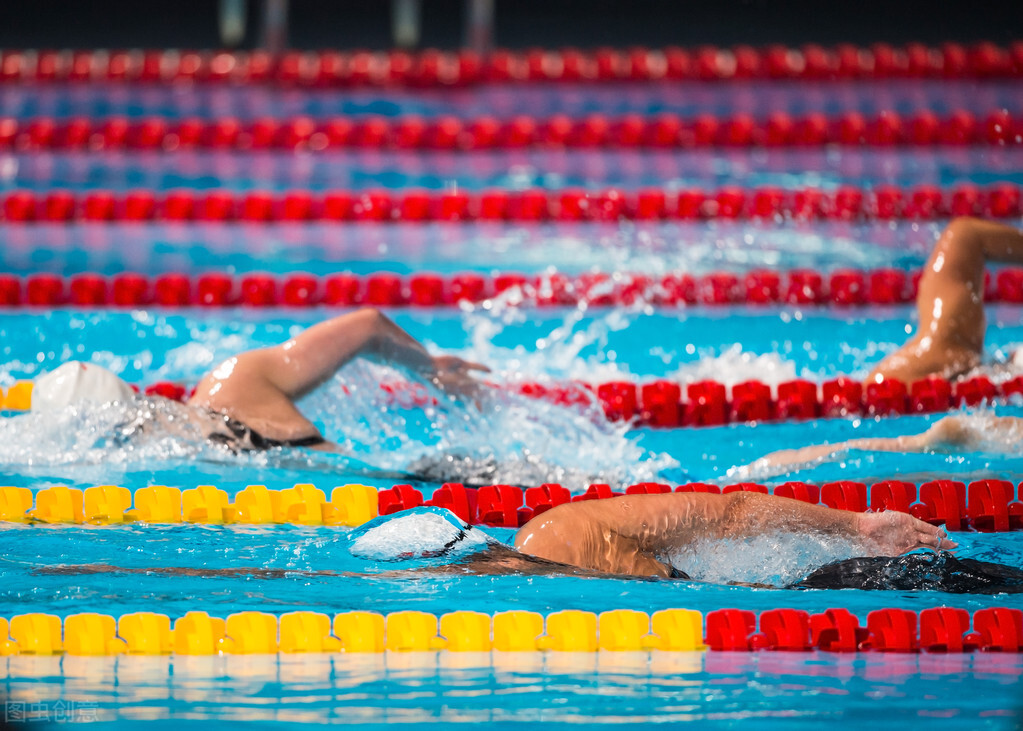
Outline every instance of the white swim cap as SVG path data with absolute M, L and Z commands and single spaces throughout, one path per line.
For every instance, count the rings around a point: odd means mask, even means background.
M 397 516 L 377 519 L 354 532 L 350 550 L 354 555 L 375 560 L 390 561 L 417 558 L 427 558 L 448 555 L 452 551 L 459 552 L 463 549 L 475 550 L 487 543 L 485 535 L 458 520 L 453 514 L 433 508 L 418 508 L 411 511 L 404 511 Z
M 133 398 L 135 392 L 126 382 L 110 371 L 100 366 L 76 361 L 71 361 L 34 380 L 31 402 L 31 411 L 48 411 L 57 410 L 80 401 L 99 403 L 107 403 L 115 401 L 126 402 Z

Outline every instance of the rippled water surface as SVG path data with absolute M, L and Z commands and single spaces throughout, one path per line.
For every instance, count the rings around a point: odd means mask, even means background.
M 607 422 L 591 398 L 571 408 L 516 395 L 520 384 L 652 379 L 778 382 L 864 374 L 912 330 L 912 307 L 852 309 L 732 308 L 521 308 L 514 292 L 471 309 L 392 312 L 399 324 L 428 345 L 492 365 L 491 387 L 477 403 L 459 403 L 391 368 L 354 362 L 300 405 L 343 454 L 288 450 L 237 456 L 201 440 L 184 407 L 154 400 L 0 417 L 0 484 L 40 488 L 50 485 L 218 485 L 232 496 L 250 483 L 276 488 L 311 482 L 328 493 L 335 485 L 412 483 L 428 496 L 444 479 L 533 485 L 557 480 L 579 493 L 589 483 L 735 481 L 741 467 L 772 451 L 806 444 L 923 431 L 939 416 L 831 420 L 660 431 Z M 267 726 L 396 722 L 432 728 L 470 722 L 496 728 L 555 724 L 632 726 L 693 721 L 702 726 L 819 727 L 828 721 L 861 726 L 1018 727 L 1023 703 L 1023 657 L 990 653 L 955 655 L 731 653 L 450 654 L 88 658 L 0 657 L 0 694 L 7 720 L 93 721 L 122 728 L 259 722 Z M 698 581 L 655 581 L 578 576 L 478 575 L 440 571 L 488 543 L 513 541 L 513 529 L 475 528 L 446 556 L 435 555 L 461 528 L 449 514 L 427 510 L 355 529 L 285 526 L 0 526 L 0 614 L 157 611 L 176 617 L 195 609 L 223 617 L 237 611 L 450 611 L 664 609 L 848 608 L 860 618 L 881 607 L 1023 607 L 1023 595 L 955 595 L 926 591 L 799 590 L 727 585 L 732 579 L 780 587 L 857 548 L 829 538 L 770 534 L 673 557 Z M 752 269 L 919 268 L 941 229 L 937 222 L 800 222 L 767 221 L 420 224 L 39 224 L 0 227 L 0 270 L 8 273 L 231 272 L 441 272 L 746 272 Z M 67 152 L 0 155 L 0 189 L 128 190 L 139 186 L 323 191 L 333 188 L 523 188 L 760 185 L 796 186 L 1019 182 L 1019 150 L 936 149 L 494 151 L 483 154 L 398 152 L 117 154 Z M 275 89 L 13 86 L 0 99 L 0 115 L 227 116 L 369 114 L 459 115 L 675 113 L 859 112 L 1021 109 L 1016 84 L 899 81 L 885 84 L 695 84 L 580 87 L 567 85 L 445 92 L 307 92 Z M 215 364 L 243 350 L 278 343 L 333 311 L 151 311 L 0 311 L 0 386 L 37 376 L 72 358 L 96 362 L 141 385 L 164 379 L 192 385 Z M 999 477 L 1020 482 L 1017 435 L 992 431 L 976 450 L 909 455 L 855 450 L 781 474 L 755 469 L 746 476 L 768 482 Z M 1023 340 L 1019 308 L 991 308 L 985 357 L 996 379 L 1019 374 L 1010 361 Z M 958 555 L 1023 567 L 1023 534 L 962 534 Z M 981 432 L 989 414 L 1023 416 L 1023 405 L 1011 402 L 970 417 Z M 443 473 L 423 462 L 439 453 L 452 457 Z

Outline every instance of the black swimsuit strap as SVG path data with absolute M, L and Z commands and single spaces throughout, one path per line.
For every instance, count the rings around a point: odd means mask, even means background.
M 230 433 L 215 432 L 206 436 L 209 441 L 223 445 L 236 452 L 243 451 L 263 451 L 275 448 L 288 448 L 317 446 L 326 442 L 324 438 L 317 434 L 290 440 L 280 440 L 268 438 L 241 422 L 221 412 L 210 410 L 211 415 L 222 421 Z

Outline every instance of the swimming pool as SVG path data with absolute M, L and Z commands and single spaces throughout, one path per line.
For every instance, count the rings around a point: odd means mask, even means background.
M 1007 726 L 1017 717 L 1023 660 L 1012 654 L 667 653 L 417 653 L 111 658 L 9 656 L 0 658 L 7 709 L 118 723 L 255 720 L 281 725 L 325 721 L 366 723 L 640 723 L 694 720 L 721 726 L 752 718 L 766 726 L 792 727 L 836 719 L 858 723 L 927 719 L 944 727 Z M 722 585 L 728 579 L 783 585 L 844 550 L 828 541 L 760 539 L 688 557 L 687 570 L 710 583 L 522 576 L 390 575 L 390 570 L 441 562 L 361 551 L 355 544 L 365 529 L 289 526 L 4 526 L 0 618 L 28 612 L 111 614 L 156 610 L 175 618 L 197 609 L 222 617 L 240 611 L 395 612 L 612 610 L 747 609 L 847 607 L 862 619 L 875 608 L 1023 607 L 1017 596 L 948 595 L 935 592 L 797 591 Z M 495 481 L 529 486 L 557 480 L 581 492 L 589 482 L 735 482 L 729 471 L 773 450 L 800 444 L 923 430 L 937 415 L 659 430 L 606 423 L 595 403 L 576 411 L 502 392 L 487 409 L 451 404 L 394 407 L 376 388 L 380 367 L 354 364 L 302 405 L 329 438 L 342 442 L 352 458 L 285 453 L 234 456 L 200 442 L 172 447 L 158 439 L 117 445 L 106 438 L 124 414 L 102 407 L 48 417 L 13 415 L 0 421 L 2 483 L 39 489 L 49 485 L 216 485 L 232 496 L 251 483 L 277 488 L 310 482 L 325 490 L 351 482 L 387 488 L 410 462 L 439 448 L 497 462 Z M 12 274 L 140 271 L 145 273 L 397 271 L 650 272 L 895 266 L 908 272 L 919 266 L 941 226 L 938 222 L 666 222 L 425 224 L 47 223 L 1 227 L 3 270 Z M 4 153 L 4 189 L 224 187 L 236 190 L 345 187 L 636 186 L 665 183 L 810 186 L 1018 181 L 1018 150 L 830 150 L 822 151 L 578 152 L 296 155 L 224 153 L 167 154 Z M 840 374 L 860 375 L 905 338 L 910 305 L 848 310 L 795 306 L 521 308 L 497 300 L 472 307 L 391 311 L 397 322 L 427 343 L 494 366 L 496 381 L 720 380 L 728 385 L 755 378 L 771 385 L 800 376 L 819 382 Z M 71 358 L 93 360 L 142 385 L 165 379 L 193 384 L 209 367 L 240 350 L 275 343 L 334 310 L 137 309 L 0 312 L 0 386 L 37 375 Z M 823 85 L 806 98 L 784 88 L 687 91 L 654 84 L 632 96 L 603 89 L 553 95 L 546 89 L 516 92 L 507 109 L 580 112 L 733 111 L 743 96 L 774 109 L 868 110 L 891 103 L 858 85 Z M 857 453 L 789 475 L 762 475 L 764 482 L 998 477 L 1019 482 L 1018 458 L 995 449 L 966 455 Z M 386 92 L 368 101 L 346 96 L 230 92 L 232 114 L 359 112 L 365 104 L 373 113 L 466 114 L 503 109 L 494 99 Z M 6 96 L 9 114 L 195 114 L 202 97 L 90 87 L 84 95 Z M 1012 105 L 1014 85 L 914 85 L 915 105 L 939 110 L 971 103 Z M 123 569 L 185 567 L 284 569 L 284 576 L 108 572 L 69 576 L 38 571 L 62 564 L 109 564 Z M 1023 566 L 1021 533 L 964 534 L 960 555 Z M 987 350 L 992 360 L 1006 361 L 1023 341 L 1017 306 L 992 307 Z M 998 414 L 1023 415 L 1019 402 L 992 407 Z M 483 528 L 495 539 L 510 542 L 513 529 Z M 428 495 L 438 484 L 402 477 Z M 883 91 L 901 99 L 897 83 Z

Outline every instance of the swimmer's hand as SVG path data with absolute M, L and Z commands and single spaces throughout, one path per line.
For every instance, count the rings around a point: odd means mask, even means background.
M 949 539 L 942 529 L 917 519 L 907 514 L 895 511 L 884 511 L 877 513 L 866 513 L 858 514 L 858 533 L 865 541 L 868 549 L 877 552 L 873 555 L 896 556 L 919 548 L 942 549 L 954 549 L 958 544 Z
M 472 371 L 485 372 L 491 372 L 487 366 L 477 363 L 464 360 L 455 356 L 444 355 L 433 357 L 433 367 L 434 371 L 430 378 L 432 383 L 450 395 L 461 397 L 473 397 L 477 395 L 483 384 L 472 376 Z

